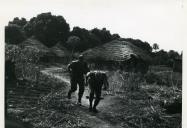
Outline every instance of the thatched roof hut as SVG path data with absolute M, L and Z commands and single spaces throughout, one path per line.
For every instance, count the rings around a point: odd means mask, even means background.
M 86 50 L 88 51 L 83 52 L 83 54 L 86 60 L 97 60 L 97 59 L 105 61 L 116 61 L 120 62 L 125 61 L 131 58 L 132 55 L 136 56 L 137 58 L 141 58 L 145 61 L 150 61 L 151 59 L 151 58 L 148 53 L 147 53 L 143 50 L 136 46 L 126 41 L 123 41 L 115 40 L 100 46 L 96 47 L 92 49 Z
M 129 42 L 125 41 L 114 40 L 110 42 L 100 46 L 96 47 L 92 49 L 86 50 L 86 51 L 82 53 L 87 61 L 91 63 L 106 63 L 111 65 L 115 64 L 124 65 L 132 65 L 131 61 L 138 61 L 134 63 L 146 62 L 146 63 L 151 61 L 151 58 L 149 54 L 145 51 Z

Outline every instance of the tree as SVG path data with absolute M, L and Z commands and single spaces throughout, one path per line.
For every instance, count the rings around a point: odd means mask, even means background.
M 176 59 L 180 58 L 180 57 L 179 53 L 173 50 L 170 50 L 168 53 L 169 58 L 172 59 Z
M 60 42 L 65 43 L 69 35 L 69 29 L 70 31 L 69 24 L 65 22 L 67 21 L 61 16 L 57 16 L 53 15 L 49 12 L 50 13 L 44 13 L 37 15 L 37 17 L 32 18 L 29 22 L 29 23 L 25 25 L 24 29 L 29 37 L 33 35 L 44 44 L 49 47 L 51 47 L 55 45 L 56 43 L 60 41 Z
M 26 19 L 24 18 L 18 19 L 20 18 L 16 17 L 12 20 L 14 21 L 10 21 L 9 24 L 15 24 L 22 27 L 27 23 Z
M 24 39 L 25 41 L 25 35 L 20 26 L 19 26 L 15 24 L 9 24 L 9 25 L 5 27 L 5 42 L 9 44 L 18 44 L 22 42 Z
M 112 35 L 112 40 L 114 40 L 120 38 L 119 34 L 116 34 L 116 33 Z
M 116 35 L 112 36 L 110 32 L 110 31 L 105 28 L 101 29 L 101 30 L 97 28 L 95 28 L 91 30 L 91 33 L 95 34 L 101 41 L 103 44 L 113 40 L 113 38 L 116 38 L 114 37 L 118 35 Z
M 80 44 L 81 42 L 80 43 L 80 38 L 76 36 L 71 36 L 67 39 L 66 43 L 67 47 L 72 50 L 74 51 L 74 50 L 78 48 L 78 46 L 82 45 Z
M 80 45 L 76 45 L 75 48 L 76 51 L 81 52 L 88 49 L 89 48 L 91 48 L 102 44 L 101 40 L 94 34 L 86 29 L 85 28 L 75 27 L 74 27 L 70 34 L 71 36 L 75 36 L 80 38 L 80 42 L 78 44 Z
M 169 62 L 168 53 L 167 52 L 162 49 L 162 50 L 159 51 L 154 53 L 154 64 L 159 65 L 169 65 L 167 64 L 171 62 Z
M 127 41 L 140 48 L 143 50 L 149 52 L 147 53 L 151 53 L 152 52 L 152 48 L 148 42 L 144 42 L 138 39 L 126 38 L 122 38 L 121 40 Z
M 156 43 L 154 43 L 152 47 L 155 51 L 155 52 L 159 49 L 159 45 Z

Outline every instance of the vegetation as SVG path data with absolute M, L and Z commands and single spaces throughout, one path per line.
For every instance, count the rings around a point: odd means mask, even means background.
M 108 91 L 104 92 L 104 96 L 108 96 L 112 95 L 116 97 L 116 101 L 111 99 L 113 104 L 110 106 L 105 106 L 104 111 L 97 115 L 93 115 L 99 117 L 107 122 L 111 122 L 121 125 L 119 126 L 130 128 L 135 127 L 139 128 L 143 127 L 147 128 L 151 127 L 156 128 L 163 128 L 167 127 L 172 128 L 181 127 L 181 113 L 179 112 L 172 114 L 170 109 L 168 109 L 171 105 L 173 109 L 174 107 L 181 103 L 181 94 L 180 90 L 181 84 L 170 86 L 169 87 L 164 85 L 160 86 L 156 84 L 148 84 L 142 75 L 138 73 L 130 73 L 118 70 L 120 71 L 111 71 L 107 72 L 108 80 L 110 84 L 109 87 L 110 87 Z M 61 70 L 52 70 L 52 74 L 40 74 L 40 82 L 36 84 L 31 88 L 24 92 L 24 96 L 31 95 L 32 89 L 39 89 L 41 94 L 37 101 L 38 102 L 28 102 L 28 99 L 22 100 L 16 104 L 18 109 L 9 109 L 8 114 L 14 115 L 22 121 L 31 123 L 34 127 L 41 128 L 56 127 L 54 128 L 61 127 L 67 128 L 72 127 L 83 127 L 90 128 L 90 122 L 86 119 L 84 114 L 89 114 L 84 107 L 79 109 L 75 104 L 68 100 L 66 100 L 66 84 L 58 77 L 55 76 L 58 74 L 63 76 L 66 74 L 63 67 L 63 75 Z M 48 90 L 48 93 L 43 95 L 44 91 L 40 89 Z M 20 107 L 24 107 L 24 109 L 19 110 Z M 33 83 L 29 83 L 27 86 L 31 85 Z M 33 107 L 25 107 L 29 105 Z M 174 110 L 179 110 L 180 106 L 179 108 Z M 27 101 L 27 104 L 24 103 Z
M 5 28 L 5 43 L 6 79 L 12 77 L 12 73 L 15 73 L 14 79 L 20 79 L 11 84 L 9 80 L 6 81 L 5 86 L 6 110 L 8 110 L 6 114 L 14 116 L 22 121 L 31 123 L 34 128 L 56 128 L 60 127 L 69 128 L 89 128 L 91 123 L 94 119 L 98 119 L 96 125 L 99 125 L 98 120 L 102 120 L 106 123 L 117 124 L 123 127 L 130 128 L 177 128 L 181 128 L 182 82 L 182 76 L 181 71 L 176 73 L 173 67 L 177 65 L 182 69 L 182 55 L 173 50 L 167 52 L 163 50 L 156 50 L 158 47 L 151 47 L 148 42 L 144 42 L 138 39 L 126 38 L 122 38 L 117 34 L 112 34 L 105 28 L 101 29 L 95 28 L 91 30 L 87 30 L 79 27 L 75 27 L 70 31 L 69 25 L 62 16 L 56 16 L 49 13 L 42 13 L 37 16 L 32 18 L 28 21 L 23 18 L 14 18 Z M 61 56 L 65 56 L 65 50 L 67 50 L 67 55 L 72 54 L 77 55 L 81 52 L 86 53 L 85 51 L 92 51 L 90 56 L 96 56 L 102 66 L 103 58 L 115 60 L 116 63 L 112 64 L 111 69 L 105 68 L 108 78 L 110 90 L 104 92 L 103 96 L 106 96 L 106 101 L 108 96 L 112 96 L 116 99 L 109 99 L 107 103 L 103 105 L 102 112 L 97 115 L 93 115 L 89 113 L 87 108 L 81 107 L 77 107 L 73 101 L 66 100 L 66 96 L 68 87 L 69 75 L 66 70 L 66 66 L 61 63 L 53 65 L 50 63 L 40 63 L 40 59 L 45 55 L 50 59 L 53 59 L 51 55 L 52 51 L 60 54 Z M 124 59 L 132 58 L 133 53 L 142 58 L 142 65 L 136 65 L 137 70 L 143 68 L 149 71 L 143 74 L 138 71 L 136 72 L 125 70 L 114 65 Z M 147 67 L 143 60 L 148 60 L 150 55 L 153 59 L 152 66 Z M 62 49 L 58 46 L 62 44 L 64 52 L 59 51 Z M 135 67 L 133 64 L 129 63 L 130 67 Z M 154 48 L 156 52 L 151 52 Z M 96 69 L 93 65 L 92 70 Z M 88 117 L 92 118 L 90 121 Z
M 14 21 L 10 21 L 9 24 L 14 24 L 19 26 L 22 27 L 27 24 L 27 20 L 24 18 L 18 19 L 20 18 L 16 17 L 12 20 Z
M 154 43 L 152 47 L 152 50 L 153 48 L 156 52 L 159 48 L 159 45 L 155 43 Z
M 162 49 L 163 50 L 158 51 L 154 53 L 152 53 L 152 57 L 154 58 L 152 62 L 153 65 L 165 65 L 169 67 L 174 68 L 174 64 L 176 67 L 181 67 L 182 69 L 182 53 L 181 55 L 177 52 L 173 50 L 171 50 L 168 52 L 167 52 Z M 177 60 L 181 63 L 176 63 L 176 61 Z M 181 70 L 180 71 L 181 73 Z
M 9 44 L 19 44 L 20 43 L 26 38 L 24 33 L 21 27 L 15 24 L 9 24 L 9 25 L 5 27 L 5 42 Z
M 147 53 L 151 53 L 152 52 L 152 48 L 148 42 L 144 42 L 139 39 L 125 38 L 124 38 L 121 40 L 127 41 L 142 49 L 143 51 L 144 49 Z
M 113 34 L 113 35 L 109 32 L 111 31 L 106 30 L 106 28 L 104 28 L 101 30 L 97 28 L 95 28 L 91 30 L 90 31 L 83 28 L 78 27 L 74 27 L 72 31 L 70 33 L 71 36 L 70 36 L 68 41 L 66 43 L 67 47 L 71 49 L 71 50 L 74 49 L 75 51 L 82 52 L 90 48 L 94 48 L 92 47 L 98 46 L 113 40 L 119 38 L 119 35 L 117 34 Z M 78 37 L 80 41 L 76 42 L 76 45 L 72 46 L 72 42 L 73 43 L 76 41 L 72 40 L 72 37 Z
M 33 17 L 24 27 L 24 29 L 28 36 L 34 35 L 37 39 L 44 43 L 46 46 L 50 47 L 54 46 L 57 42 L 65 42 L 67 39 L 69 32 L 69 24 L 65 22 L 67 21 L 61 16 L 57 16 L 53 15 L 50 13 L 44 13 L 37 15 L 37 17 Z
M 57 16 L 53 15 L 49 12 L 50 13 L 42 13 L 32 18 L 28 21 L 24 18 L 19 19 L 18 17 L 14 18 L 13 21 L 10 21 L 8 26 L 6 26 L 5 31 L 5 42 L 11 44 L 19 44 L 25 39 L 31 36 L 34 36 L 45 45 L 48 47 L 54 46 L 57 42 L 61 42 L 60 43 L 71 51 L 76 52 L 82 52 L 88 49 L 98 46 L 102 45 L 111 41 L 114 40 L 126 41 L 138 47 L 143 50 L 149 54 L 152 54 L 154 60 L 152 64 L 159 65 L 167 65 L 171 67 L 173 65 L 172 63 L 173 59 L 177 58 L 181 58 L 181 54 L 180 56 L 176 51 L 170 50 L 172 51 L 167 52 L 163 50 L 158 51 L 159 47 L 159 45 L 155 43 L 154 42 L 152 48 L 148 42 L 144 42 L 139 39 L 126 38 L 122 38 L 117 34 L 111 34 L 110 31 L 105 28 L 100 29 L 96 28 L 89 30 L 77 26 L 73 28 L 71 32 L 69 26 L 69 25 L 66 21 L 63 16 Z M 158 52 L 152 52 L 153 49 Z

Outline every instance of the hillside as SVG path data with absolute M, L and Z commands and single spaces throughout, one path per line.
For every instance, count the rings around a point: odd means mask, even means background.
M 86 60 L 92 60 L 97 59 L 107 61 L 125 61 L 129 59 L 132 54 L 138 57 L 140 57 L 144 60 L 146 61 L 150 61 L 151 59 L 151 57 L 145 51 L 130 43 L 126 41 L 125 41 L 114 40 L 110 42 L 100 46 L 96 47 L 92 49 L 87 50 L 82 54 L 85 56 Z

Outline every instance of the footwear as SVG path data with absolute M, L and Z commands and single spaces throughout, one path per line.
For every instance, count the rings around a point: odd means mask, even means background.
M 95 108 L 94 108 L 91 110 L 95 113 L 96 113 L 100 112 Z

